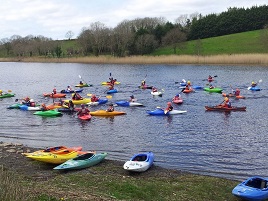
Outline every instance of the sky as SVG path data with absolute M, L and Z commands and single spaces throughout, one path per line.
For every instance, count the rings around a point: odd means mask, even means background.
M 90 27 L 90 23 L 100 22 L 109 28 L 114 28 L 121 22 L 125 20 L 133 20 L 137 18 L 152 17 L 163 17 L 168 21 L 174 23 L 176 18 L 185 14 L 190 15 L 194 13 L 199 13 L 205 15 L 215 13 L 220 13 L 226 11 L 229 7 L 246 8 L 250 8 L 254 6 L 268 5 L 267 0 L 185 0 L 0 0 L 0 40 L 4 38 L 10 38 L 14 35 L 18 35 L 22 37 L 29 35 L 37 36 L 41 35 L 54 40 L 59 40 L 66 39 L 66 33 L 71 30 L 74 34 L 73 38 L 77 38 L 83 28 Z

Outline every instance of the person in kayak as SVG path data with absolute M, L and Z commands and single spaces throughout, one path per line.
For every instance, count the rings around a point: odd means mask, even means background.
M 72 100 L 69 100 L 69 102 L 64 102 L 63 107 L 68 108 L 72 111 L 74 110 L 74 104 Z
M 224 103 L 220 104 L 220 106 L 230 108 L 231 107 L 231 103 L 228 97 L 225 97 L 223 102 Z
M 131 95 L 129 101 L 130 102 L 135 102 L 136 100 L 134 97 L 134 95 Z
M 211 89 L 215 88 L 211 83 L 209 87 Z
M 157 92 L 158 91 L 156 87 L 152 87 L 152 92 Z
M 66 91 L 70 92 L 71 90 L 72 92 L 72 89 L 68 84 Z
M 87 107 L 86 109 L 84 104 L 81 104 L 81 109 L 77 112 L 77 116 L 80 116 L 89 115 L 90 112 L 88 108 Z
M 57 93 L 57 91 L 55 87 L 52 92 L 52 95 Z
M 252 80 L 251 87 L 256 87 L 257 85 L 257 83 L 253 81 Z
M 94 93 L 91 98 L 91 102 L 96 102 L 100 99 L 99 98 L 98 99 Z
M 30 106 L 31 102 L 30 104 L 30 98 L 29 97 L 25 97 L 22 102 L 23 106 L 24 105 Z
M 34 100 L 32 99 L 29 100 L 30 104 L 31 107 L 35 107 L 36 105 Z
M 145 80 L 144 79 L 141 83 L 141 86 L 145 86 L 146 84 Z
M 185 90 L 191 90 L 191 82 L 189 81 L 187 81 L 187 83 L 185 87 Z
M 41 111 L 45 111 L 49 110 L 45 104 L 46 103 L 42 103 L 41 106 Z
M 176 94 L 173 98 L 172 101 L 177 100 L 181 100 L 182 99 L 180 94 Z
M 110 83 L 109 88 L 109 90 L 113 90 L 114 88 L 114 84 Z
M 109 112 L 113 112 L 114 111 L 114 107 L 112 103 L 110 104 L 109 105 L 109 106 L 107 110 L 105 111 Z
M 236 91 L 235 89 L 234 92 L 233 92 L 235 96 L 240 96 L 240 91 L 237 87 Z
M 80 80 L 79 85 L 83 85 L 83 82 L 81 81 Z
M 83 98 L 76 92 L 75 91 L 73 97 L 72 95 L 72 100 L 82 100 Z
M 173 110 L 173 107 L 171 102 L 169 102 L 168 101 L 167 106 L 165 110 L 166 111 L 168 112 Z

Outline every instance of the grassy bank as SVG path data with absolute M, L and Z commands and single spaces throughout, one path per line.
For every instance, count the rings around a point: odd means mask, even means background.
M 203 64 L 214 65 L 218 64 L 235 65 L 263 65 L 268 66 L 268 54 L 232 54 L 228 55 L 226 54 L 224 55 L 198 56 L 184 55 L 173 55 L 151 56 L 139 56 L 125 57 L 121 58 L 108 56 L 90 57 L 63 58 L 45 58 L 39 57 L 5 58 L 0 58 L 0 62 L 42 62 L 65 63 L 81 63 L 104 64 Z
M 0 200 L 15 201 L 19 200 L 28 201 L 43 201 L 48 200 L 52 201 L 61 200 L 75 201 L 92 200 L 142 200 L 149 201 L 153 200 L 166 201 L 174 200 L 181 201 L 227 201 L 238 201 L 239 199 L 233 196 L 231 191 L 239 182 L 220 178 L 192 174 L 176 170 L 165 169 L 155 165 L 147 171 L 143 173 L 130 173 L 122 168 L 124 161 L 118 161 L 106 160 L 95 166 L 81 170 L 64 172 L 53 170 L 54 165 L 43 163 L 29 159 L 21 154 L 23 152 L 37 150 L 19 145 L 12 145 L 2 146 L 0 142 L 0 151 L 1 155 L 0 166 Z

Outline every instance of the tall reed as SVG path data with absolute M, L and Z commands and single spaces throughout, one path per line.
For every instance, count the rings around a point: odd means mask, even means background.
M 36 62 L 59 63 L 83 63 L 106 64 L 207 64 L 211 64 L 215 65 L 220 64 L 220 65 L 224 64 L 229 65 L 261 65 L 268 66 L 268 54 L 231 54 L 229 55 L 215 55 L 207 56 L 185 55 L 171 55 L 165 56 L 167 55 L 155 56 L 136 56 L 117 58 L 119 57 L 106 56 L 102 56 L 96 57 L 92 56 L 88 57 L 82 57 L 60 58 L 54 58 L 34 57 L 12 58 L 0 58 L 0 62 Z

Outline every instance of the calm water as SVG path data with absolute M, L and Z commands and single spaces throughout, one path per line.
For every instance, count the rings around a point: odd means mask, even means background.
M 262 67 L 234 66 L 153 65 L 107 65 L 73 64 L 15 63 L 0 63 L 1 81 L 0 90 L 11 90 L 17 96 L 0 100 L 1 120 L 0 141 L 11 142 L 17 142 L 34 147 L 42 147 L 62 145 L 73 146 L 82 145 L 85 150 L 105 151 L 109 153 L 109 158 L 123 161 L 127 160 L 135 153 L 142 151 L 153 151 L 155 155 L 155 164 L 163 167 L 184 170 L 192 172 L 228 178 L 239 179 L 254 175 L 268 176 L 267 143 L 268 139 L 267 130 L 268 112 L 266 108 L 267 104 L 267 86 L 268 68 Z M 51 103 L 51 99 L 42 97 L 42 93 L 51 91 L 55 87 L 60 91 L 69 85 L 73 86 L 80 81 L 79 75 L 86 81 L 95 86 L 84 89 L 83 96 L 89 93 L 94 93 L 105 97 L 106 86 L 101 86 L 101 82 L 108 80 L 110 73 L 122 84 L 115 87 L 120 91 L 112 96 L 111 102 L 128 99 L 132 94 L 146 107 L 116 107 L 116 110 L 126 111 L 127 115 L 110 118 L 93 117 L 90 122 L 82 122 L 73 116 L 65 114 L 61 117 L 55 118 L 44 118 L 33 115 L 31 111 L 11 110 L 5 108 L 14 103 L 16 98 L 28 96 L 40 102 Z M 182 79 L 191 80 L 192 84 L 204 86 L 206 82 L 202 80 L 207 78 L 209 74 L 218 76 L 215 85 L 223 88 L 226 93 L 230 92 L 232 87 L 241 89 L 241 95 L 248 97 L 244 100 L 233 100 L 232 104 L 236 106 L 247 106 L 247 111 L 227 113 L 217 112 L 206 112 L 203 106 L 219 104 L 223 99 L 222 94 L 209 93 L 199 90 L 191 94 L 182 94 L 184 103 L 174 109 L 187 110 L 186 114 L 167 117 L 157 117 L 147 115 L 146 110 L 152 110 L 158 106 L 165 107 L 167 102 L 177 93 L 181 91 L 175 82 Z M 140 83 L 146 76 L 146 84 L 155 86 L 160 89 L 165 89 L 163 97 L 152 97 L 150 91 L 137 89 Z M 247 88 L 253 80 L 257 81 L 261 79 L 264 81 L 258 85 L 264 90 L 257 92 L 248 91 Z M 90 110 L 106 109 L 108 105 L 91 107 Z

